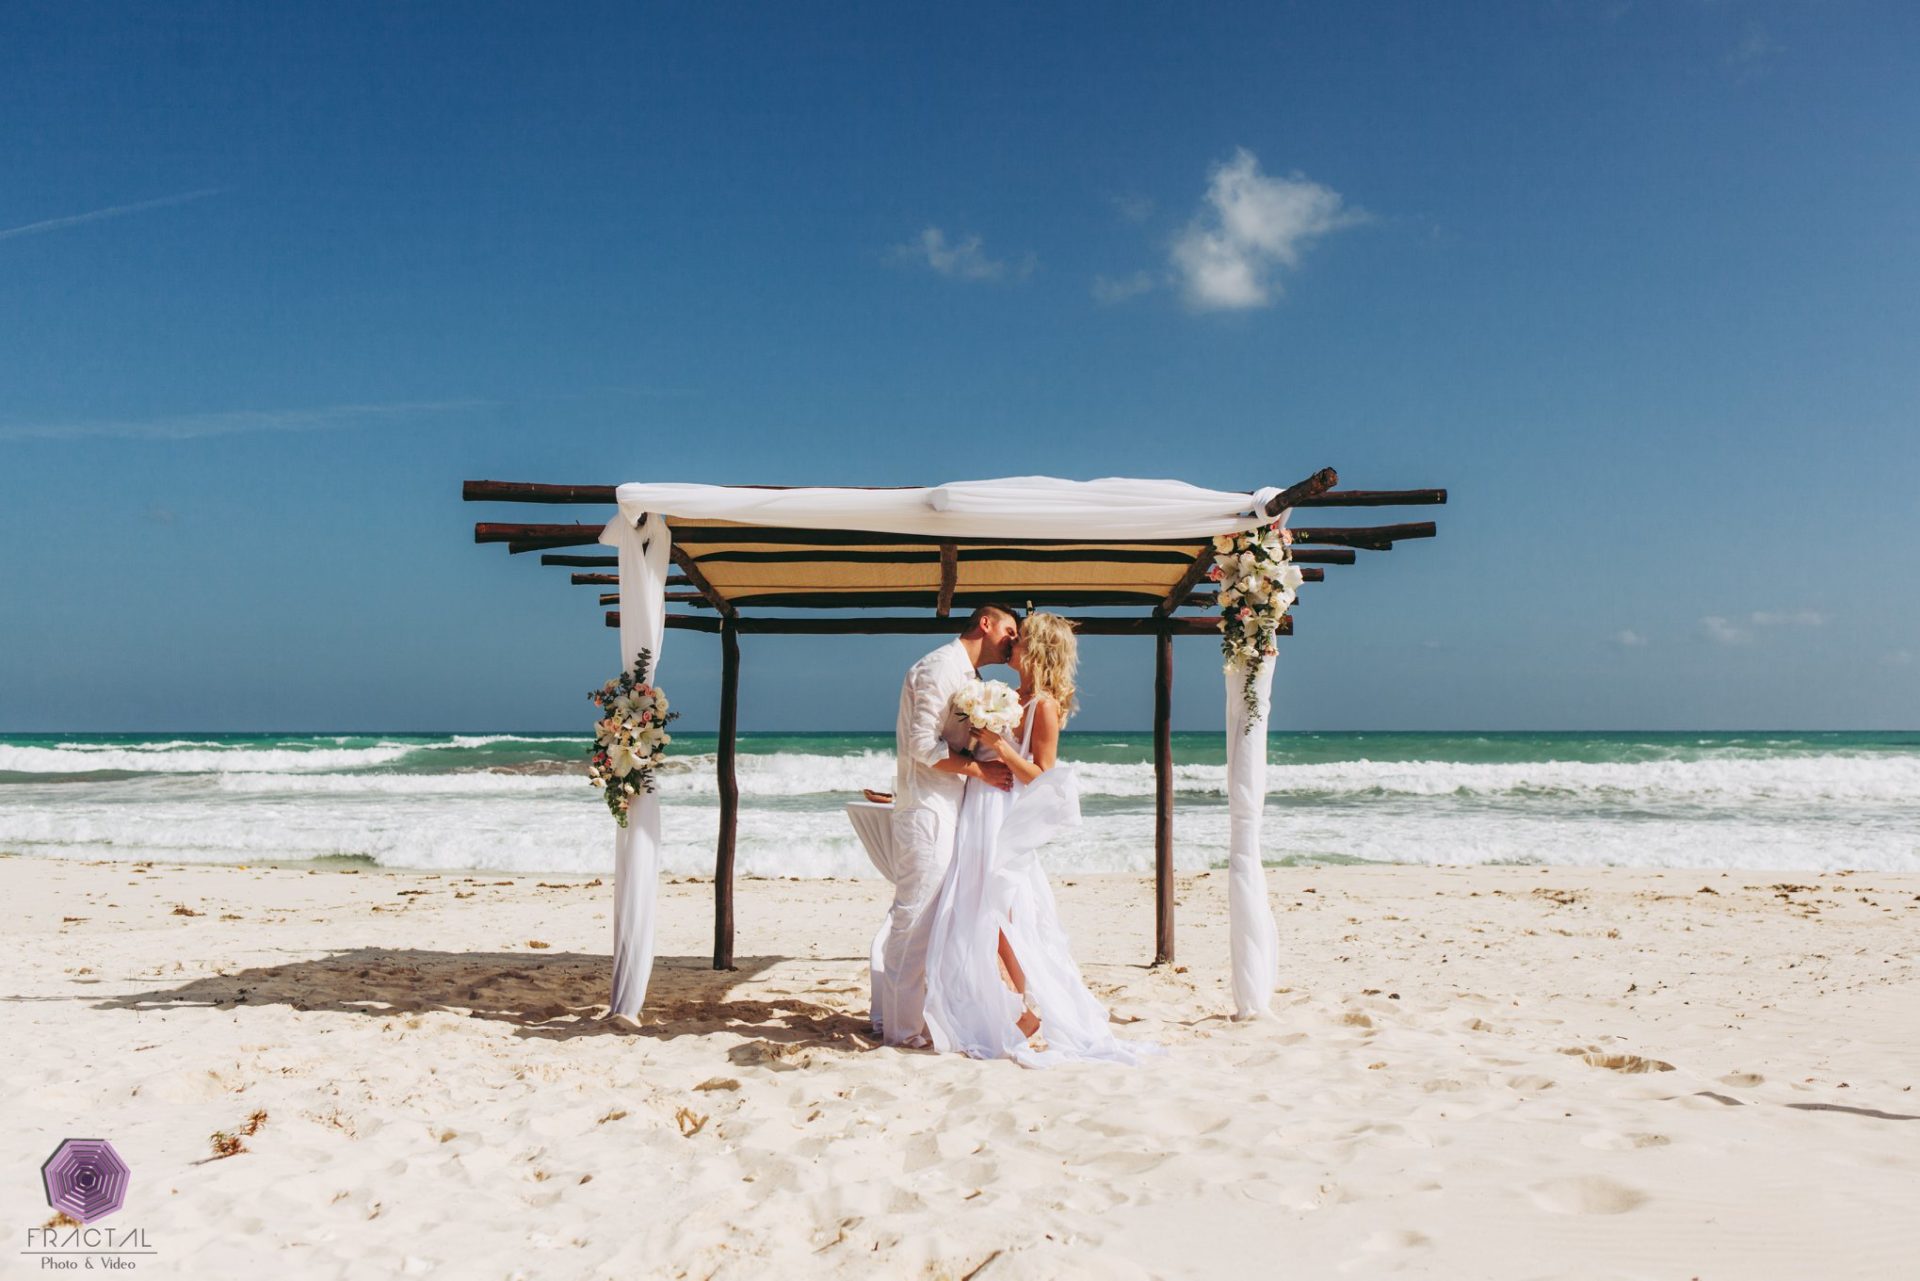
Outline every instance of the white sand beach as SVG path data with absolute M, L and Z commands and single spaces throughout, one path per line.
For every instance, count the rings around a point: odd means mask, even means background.
M 1172 1049 L 1149 1068 L 1071 1067 L 1045 1072 L 874 1046 L 867 1034 L 865 950 L 884 903 L 879 881 L 747 880 L 739 891 L 739 970 L 708 968 L 711 884 L 681 880 L 662 888 L 660 962 L 641 1029 L 603 1021 L 610 887 L 592 880 L 54 861 L 0 858 L 0 885 L 14 916 L 4 982 L 5 1155 L 18 1235 L 47 1221 L 37 1166 L 64 1136 L 108 1137 L 133 1169 L 130 1199 L 112 1224 L 147 1229 L 144 1275 L 539 1277 L 865 1275 L 966 1278 L 1199 1275 L 1770 1278 L 1911 1276 L 1920 1243 L 1911 1205 L 1920 1180 L 1920 875 L 1398 867 L 1278 869 L 1271 874 L 1286 956 L 1276 1018 L 1249 1025 L 1227 1020 L 1222 876 L 1182 878 L 1177 967 L 1150 970 L 1151 887 L 1137 876 L 1066 876 L 1056 887 L 1090 981 L 1133 1032 Z M 214 1160 L 211 1138 L 259 1116 L 240 1153 Z

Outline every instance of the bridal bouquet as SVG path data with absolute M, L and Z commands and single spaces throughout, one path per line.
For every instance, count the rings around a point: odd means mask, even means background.
M 1257 712 L 1258 701 L 1255 680 L 1265 660 L 1277 656 L 1276 635 L 1280 622 L 1292 604 L 1303 574 L 1290 560 L 1291 532 L 1275 521 L 1263 527 L 1213 538 L 1215 561 L 1208 578 L 1219 584 L 1218 600 L 1221 611 L 1222 649 L 1229 672 L 1239 665 L 1244 671 L 1243 695 L 1248 713 L 1248 730 Z
M 975 728 L 990 730 L 1003 735 L 1011 734 L 1020 725 L 1022 710 L 1017 691 L 1002 682 L 977 679 L 967 682 L 953 697 L 953 708 Z
M 673 740 L 665 726 L 680 714 L 671 710 L 665 693 L 648 682 L 652 654 L 642 648 L 633 668 L 588 695 L 604 714 L 596 723 L 589 778 L 593 786 L 602 790 L 609 810 L 621 827 L 626 827 L 629 807 L 637 794 L 653 791 L 653 771 L 665 761 L 665 747 Z

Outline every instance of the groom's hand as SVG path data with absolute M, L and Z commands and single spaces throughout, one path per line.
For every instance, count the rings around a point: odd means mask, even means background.
M 1000 790 L 1009 790 L 1013 779 L 1011 770 L 1004 762 L 994 760 L 976 761 L 980 779 Z

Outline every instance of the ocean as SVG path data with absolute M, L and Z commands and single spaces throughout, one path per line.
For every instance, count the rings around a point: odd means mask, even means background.
M 1264 855 L 1271 864 L 1350 863 L 1617 865 L 1641 867 L 1920 870 L 1920 733 L 1363 733 L 1271 734 Z M 587 740 L 575 735 L 501 733 L 462 735 L 0 735 L 0 851 L 36 857 L 249 863 L 315 862 L 415 869 L 603 873 L 611 868 L 610 818 L 578 770 Z M 738 870 L 746 876 L 876 876 L 841 809 L 865 787 L 891 789 L 891 734 L 751 734 L 740 738 Z M 1055 871 L 1147 871 L 1152 859 L 1153 773 L 1148 733 L 1068 733 L 1061 755 L 1081 773 L 1085 825 L 1046 854 Z M 1224 737 L 1219 732 L 1175 734 L 1175 857 L 1188 870 L 1222 865 L 1225 857 Z M 710 873 L 717 814 L 712 735 L 684 733 L 661 783 L 668 873 Z

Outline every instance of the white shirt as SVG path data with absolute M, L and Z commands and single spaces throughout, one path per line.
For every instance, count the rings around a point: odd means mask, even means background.
M 902 686 L 896 729 L 897 760 L 894 799 L 895 812 L 932 805 L 955 815 L 966 783 L 965 776 L 935 770 L 935 764 L 966 749 L 971 727 L 951 706 L 956 691 L 978 676 L 964 646 L 958 638 L 923 657 L 909 670 Z

